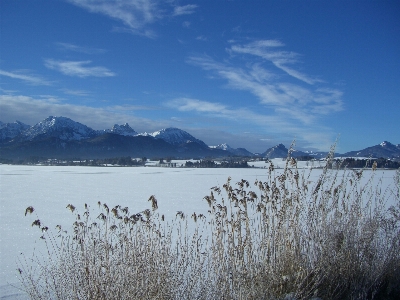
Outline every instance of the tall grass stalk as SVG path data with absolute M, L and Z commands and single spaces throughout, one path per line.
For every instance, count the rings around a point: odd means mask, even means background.
M 98 203 L 98 212 L 86 206 L 81 214 L 72 204 L 67 206 L 77 218 L 69 232 L 59 228 L 56 234 L 42 226 L 38 218 L 33 222 L 44 231 L 42 236 L 48 251 L 45 257 L 35 256 L 20 260 L 20 276 L 24 289 L 32 299 L 309 299 L 317 297 L 323 299 L 395 299 L 400 291 L 400 169 L 396 173 L 393 185 L 385 191 L 381 189 L 382 181 L 375 182 L 376 170 L 366 182 L 363 177 L 366 170 L 330 170 L 334 149 L 330 153 L 327 164 L 315 182 L 310 180 L 311 173 L 316 170 L 302 171 L 298 169 L 296 160 L 291 157 L 291 146 L 284 170 L 275 170 L 273 163 L 269 163 L 268 180 L 251 183 L 244 179 L 232 184 L 230 177 L 222 187 L 215 186 L 204 199 L 209 207 L 208 215 L 177 213 L 175 220 L 166 220 L 157 213 L 157 201 L 154 196 L 150 196 L 151 209 L 132 214 L 128 209 L 120 206 L 109 208 L 106 204 Z M 395 205 L 388 207 L 387 199 L 391 199 Z M 26 213 L 32 213 L 34 209 L 29 207 Z

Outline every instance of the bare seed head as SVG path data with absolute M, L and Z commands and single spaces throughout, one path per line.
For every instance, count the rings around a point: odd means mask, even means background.
M 34 221 L 31 226 L 33 227 L 34 226 L 38 226 L 40 229 L 41 223 L 42 222 L 38 219 Z
M 67 208 L 72 212 L 74 212 L 75 208 L 75 206 L 71 204 L 68 204 L 66 208 Z
M 156 201 L 156 199 L 154 195 L 153 195 L 147 200 L 150 201 L 151 201 L 152 205 L 153 212 L 154 211 L 158 209 L 157 199 Z
M 106 213 L 109 214 L 109 206 L 108 208 L 107 204 L 104 203 L 103 205 L 104 209 L 108 212 Z
M 30 206 L 26 208 L 25 212 L 25 216 L 28 214 L 26 213 L 31 213 L 29 214 L 33 213 L 34 209 L 32 206 Z
M 197 221 L 197 216 L 195 212 L 194 212 L 191 217 L 193 218 L 196 223 Z
M 178 216 L 183 220 L 185 217 L 184 213 L 182 211 L 178 211 L 176 215 L 177 216 Z

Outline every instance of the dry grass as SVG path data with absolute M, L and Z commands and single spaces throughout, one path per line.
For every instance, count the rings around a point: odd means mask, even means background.
M 277 172 L 270 162 L 268 181 L 250 183 L 244 179 L 233 185 L 230 179 L 221 187 L 212 187 L 210 195 L 204 197 L 209 206 L 208 216 L 194 214 L 190 217 L 179 211 L 175 220 L 166 220 L 157 213 L 157 201 L 153 195 L 149 200 L 153 209 L 134 214 L 119 206 L 110 208 L 100 202 L 98 213 L 86 206 L 81 214 L 72 204 L 67 207 L 77 216 L 72 231 L 66 232 L 61 229 L 55 235 L 45 229 L 38 219 L 33 222 L 42 229 L 48 253 L 45 258 L 36 256 L 21 262 L 21 281 L 25 290 L 32 299 L 309 299 L 317 297 L 323 299 L 395 299 L 400 292 L 400 171 L 396 172 L 393 188 L 382 191 L 374 182 L 375 171 L 366 183 L 362 184 L 363 170 L 336 171 L 325 168 L 315 183 L 309 182 L 311 172 L 299 172 L 295 159 L 290 158 L 291 149 L 283 172 Z M 386 202 L 389 197 L 395 200 L 396 205 L 388 208 Z M 30 206 L 25 213 L 35 213 Z M 37 266 L 31 270 L 32 261 Z M 329 158 L 333 159 L 333 148 Z

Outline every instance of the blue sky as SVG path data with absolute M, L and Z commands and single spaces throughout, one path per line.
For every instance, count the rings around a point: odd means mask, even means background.
M 151 132 L 167 127 L 179 127 L 210 145 L 226 143 L 233 147 L 243 147 L 254 152 L 261 152 L 279 143 L 290 144 L 295 138 L 298 149 L 327 151 L 338 136 L 338 152 L 362 149 L 386 140 L 396 144 L 400 143 L 400 4 L 396 1 L 265 1 L 85 0 L 1 0 L 0 71 L 0 121 L 6 122 L 20 121 L 32 125 L 51 115 L 68 117 L 96 129 L 103 129 L 127 122 L 138 132 Z

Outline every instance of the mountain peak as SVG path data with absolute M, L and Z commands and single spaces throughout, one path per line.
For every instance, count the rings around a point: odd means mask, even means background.
M 148 134 L 150 135 L 157 139 L 162 139 L 167 142 L 173 145 L 179 145 L 191 142 L 194 142 L 206 147 L 209 147 L 202 141 L 197 139 L 185 131 L 174 127 L 170 127 Z
M 365 149 L 357 151 L 351 151 L 344 154 L 344 156 L 351 157 L 367 157 L 378 158 L 382 157 L 389 158 L 394 158 L 398 159 L 400 158 L 399 147 L 387 141 L 383 141 L 383 142 L 377 145 L 365 148 Z
M 210 146 L 210 148 L 217 149 L 219 149 L 227 151 L 234 150 L 234 149 L 227 144 L 225 143 L 221 144 L 220 144 L 216 146 Z
M 277 158 L 286 157 L 288 152 L 288 149 L 281 143 L 277 145 L 268 149 L 263 153 L 261 154 L 263 157 L 272 158 Z
M 12 123 L 4 123 L 0 122 L 0 140 L 3 141 L 7 141 L 12 139 L 19 135 L 30 127 L 30 126 L 19 121 L 16 121 Z
M 391 147 L 396 146 L 391 143 L 387 141 L 382 141 L 384 142 L 380 143 L 380 146 L 385 147 Z
M 284 146 L 286 145 L 284 145 L 281 143 L 277 145 L 272 148 L 279 149 L 285 149 L 287 152 L 287 148 Z
M 244 148 L 233 148 L 226 143 L 224 143 L 217 146 L 210 146 L 211 149 L 218 149 L 226 151 L 234 155 L 241 156 L 251 156 L 255 155 Z
M 80 123 L 74 121 L 69 118 L 60 116 L 49 116 L 49 117 L 40 122 L 33 126 L 23 133 L 24 139 L 28 140 L 32 140 L 40 136 L 54 137 L 58 137 L 62 140 L 79 140 L 96 136 L 97 135 L 95 131 L 87 126 Z
M 136 131 L 130 127 L 128 123 L 124 123 L 123 125 L 114 124 L 114 125 L 111 130 L 105 132 L 109 132 L 121 135 L 128 136 L 135 136 L 139 134 Z

